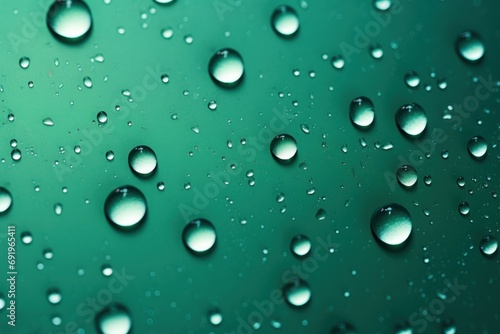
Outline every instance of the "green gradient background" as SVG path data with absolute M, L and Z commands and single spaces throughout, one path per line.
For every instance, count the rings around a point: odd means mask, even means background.
M 455 131 L 441 118 L 447 106 L 463 102 L 478 86 L 471 78 L 492 75 L 495 81 L 500 80 L 500 27 L 497 22 L 500 5 L 492 1 L 401 1 L 403 10 L 371 41 L 381 44 L 385 56 L 374 61 L 365 47 L 339 72 L 320 56 L 341 54 L 340 43 L 354 44 L 354 27 L 364 28 L 372 19 L 372 1 L 310 1 L 306 10 L 296 1 L 282 1 L 297 9 L 302 27 L 294 39 L 282 40 L 270 28 L 270 15 L 279 2 L 245 0 L 219 18 L 212 1 L 178 1 L 166 7 L 150 1 L 88 1 L 95 22 L 89 39 L 78 45 L 67 45 L 55 40 L 44 24 L 16 50 L 9 40 L 10 33 L 20 35 L 27 20 L 32 22 L 32 14 L 44 16 L 50 3 L 24 0 L 0 3 L 0 70 L 1 98 L 0 159 L 0 186 L 10 189 L 14 202 L 8 213 L 0 216 L 0 233 L 7 232 L 7 225 L 16 225 L 18 235 L 29 230 L 35 238 L 31 245 L 17 244 L 18 288 L 16 329 L 6 325 L 6 309 L 0 310 L 0 333 L 62 333 L 67 322 L 75 321 L 87 333 L 95 333 L 95 327 L 76 312 L 78 305 L 108 286 L 109 278 L 100 274 L 101 266 L 109 262 L 118 273 L 123 268 L 136 279 L 112 298 L 132 311 L 134 333 L 229 333 L 238 327 L 238 317 L 245 319 L 257 308 L 251 303 L 268 299 L 272 290 L 282 287 L 282 273 L 303 261 L 291 255 L 288 246 L 294 234 L 307 234 L 316 248 L 318 237 L 338 243 L 337 250 L 307 278 L 313 295 L 309 304 L 300 310 L 281 303 L 265 321 L 257 333 L 326 333 L 341 320 L 351 322 L 360 333 L 391 333 L 414 312 L 429 305 L 448 278 L 469 286 L 454 302 L 447 305 L 440 319 L 453 319 L 460 333 L 500 333 L 499 257 L 485 258 L 477 248 L 481 237 L 491 234 L 499 238 L 499 200 L 490 194 L 499 190 L 499 93 L 490 96 L 465 122 L 462 131 Z M 416 191 L 389 188 L 383 173 L 395 171 L 403 157 L 418 148 L 414 141 L 403 137 L 394 123 L 394 113 L 402 104 L 416 102 L 423 106 L 429 118 L 425 140 L 434 128 L 443 128 L 448 139 L 417 167 L 419 179 Z M 212 181 L 207 175 L 225 170 L 228 161 L 237 161 L 238 174 L 197 215 L 210 220 L 217 229 L 217 247 L 208 257 L 198 258 L 187 252 L 180 239 L 185 222 L 178 205 L 193 205 L 194 192 Z M 148 200 L 148 215 L 144 225 L 134 233 L 123 234 L 108 225 L 102 207 L 108 192 L 127 183 L 140 188 Z M 293 165 L 281 166 L 272 159 L 267 146 L 256 152 L 255 160 L 241 154 L 241 140 L 257 136 L 270 123 L 274 108 L 290 110 L 285 132 L 295 137 L 300 151 Z M 406 247 L 394 253 L 379 246 L 371 234 L 369 223 L 373 210 L 392 201 L 406 206 L 413 218 L 413 233 Z M 237 50 L 245 61 L 245 78 L 239 87 L 229 90 L 215 86 L 206 69 L 211 55 L 224 46 Z M 86 140 L 85 131 L 100 131 L 95 120 L 99 110 L 105 110 L 114 129 L 79 157 L 83 160 L 60 179 L 54 170 L 55 160 L 66 166 L 75 146 Z M 127 152 L 140 143 L 154 148 L 160 164 L 154 177 L 145 180 L 135 177 L 127 165 Z M 473 65 L 463 62 L 454 50 L 457 34 L 469 29 L 478 32 L 487 47 L 483 62 Z M 348 116 L 349 102 L 358 95 L 371 98 L 376 108 L 376 124 L 364 133 L 353 127 Z M 147 92 L 144 99 L 126 103 L 120 91 L 141 86 L 150 66 L 170 75 L 170 82 Z M 490 143 L 487 157 L 482 161 L 473 161 L 465 148 L 470 137 L 480 134 Z M 404 86 L 403 75 L 412 69 L 421 75 L 421 85 L 413 91 Z M 207 311 L 215 306 L 221 309 L 224 319 L 217 328 L 207 323 Z M 56 306 L 47 303 L 46 290 L 55 287 L 60 288 L 64 300 Z M 18 163 L 11 160 L 9 140 L 16 139 L 24 157 Z M 464 199 L 472 205 L 469 217 L 459 216 L 456 206 Z M 438 90 L 432 71 L 449 82 L 446 90 Z M 173 27 L 174 36 L 166 41 L 159 32 L 166 27 Z M 430 321 L 425 333 L 440 333 L 441 325 Z M 26 71 L 17 65 L 22 55 L 32 59 Z M 6 239 L 3 233 L 0 244 L 6 272 Z M 90 90 L 82 86 L 83 76 L 91 76 L 94 84 Z M 256 186 L 250 187 L 245 172 L 253 169 Z M 375 142 L 395 144 L 387 151 L 373 147 Z M 144 20 L 139 17 L 152 6 L 158 11 Z M 64 319 L 61 327 L 50 324 L 54 314 Z M 54 203 L 63 203 L 63 215 L 54 215 Z M 54 259 L 44 260 L 42 250 L 52 248 Z M 105 55 L 104 64 L 89 61 L 98 53 Z M 314 219 L 320 207 L 328 213 L 325 220 Z M 56 125 L 48 127 L 41 123 L 45 117 L 51 117 Z M 107 150 L 115 151 L 114 162 L 104 159 Z M 467 180 L 462 190 L 455 183 L 460 175 Z M 206 108 L 209 100 L 217 100 L 217 111 Z M 425 174 L 433 176 L 430 188 L 422 182 Z M 5 299 L 8 285 L 1 279 L 0 291 Z M 271 327 L 271 319 L 283 323 L 280 331 Z M 302 122 L 312 129 L 308 135 L 300 130 Z M 279 192 L 286 194 L 283 204 L 275 201 Z M 160 193 L 155 185 L 165 181 L 166 189 Z M 190 33 L 195 41 L 188 45 L 183 40 Z M 369 144 L 365 149 L 358 142 L 363 136 Z M 448 149 L 450 156 L 446 161 L 439 154 Z M 313 196 L 305 193 L 311 186 L 317 188 Z M 14 123 L 6 120 L 9 113 L 16 115 Z M 46 266 L 42 271 L 35 267 L 39 260 Z M 116 28 L 124 27 L 127 33 L 119 35 Z M 293 76 L 292 69 L 300 69 L 300 77 Z M 425 91 L 424 84 L 433 86 L 430 92 Z M 339 149 L 346 143 L 347 154 Z M 303 161 L 308 169 L 298 168 Z M 197 125 L 200 133 L 190 130 Z

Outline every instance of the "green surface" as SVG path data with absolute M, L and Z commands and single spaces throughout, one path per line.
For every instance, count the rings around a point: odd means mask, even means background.
M 271 28 L 270 19 L 277 1 L 178 1 L 166 6 L 151 1 L 88 1 L 94 21 L 90 36 L 78 45 L 56 40 L 44 23 L 50 1 L 3 1 L 1 5 L 0 68 L 1 77 L 0 186 L 12 192 L 13 206 L 0 217 L 0 262 L 7 278 L 7 225 L 15 225 L 17 237 L 29 230 L 34 240 L 28 246 L 17 240 L 16 328 L 7 325 L 6 306 L 0 312 L 0 333 L 96 333 L 94 313 L 89 311 L 88 299 L 104 294 L 113 278 L 101 274 L 101 265 L 110 264 L 115 272 L 134 276 L 111 299 L 128 307 L 133 319 L 133 333 L 250 333 L 245 324 L 263 318 L 257 333 L 327 333 L 342 320 L 350 323 L 361 333 L 394 333 L 398 323 L 411 322 L 414 333 L 441 333 L 443 321 L 454 321 L 458 333 L 500 333 L 499 252 L 488 258 L 479 251 L 479 240 L 489 234 L 499 239 L 499 154 L 500 122 L 498 85 L 469 115 L 442 119 L 447 106 L 466 104 L 485 80 L 500 81 L 500 46 L 499 5 L 492 1 L 401 1 L 392 14 L 375 12 L 371 1 L 286 1 L 299 14 L 300 30 L 293 38 L 280 38 Z M 139 188 L 147 198 L 148 214 L 140 228 L 128 233 L 112 228 L 104 213 L 104 203 L 111 190 L 129 184 Z M 413 218 L 413 232 L 405 246 L 394 251 L 378 244 L 370 229 L 370 218 L 374 210 L 393 201 L 405 206 Z M 208 74 L 208 64 L 215 51 L 227 47 L 237 50 L 244 60 L 245 74 L 241 84 L 233 88 L 218 87 Z M 270 299 L 298 266 L 313 295 L 306 307 L 294 307 L 282 302 L 263 314 L 256 305 Z M 182 230 L 189 220 L 202 217 L 212 222 L 217 232 L 217 247 L 205 257 L 188 252 L 182 242 Z M 427 129 L 420 138 L 408 138 L 399 131 L 393 118 L 398 108 L 415 101 L 428 113 Z M 158 171 L 150 178 L 139 178 L 128 168 L 127 155 L 137 144 L 152 147 L 158 158 Z M 462 60 L 454 47 L 459 34 L 467 30 L 476 31 L 486 46 L 485 58 L 476 65 Z M 374 101 L 376 120 L 369 130 L 358 130 L 349 119 L 349 102 L 362 95 Z M 290 165 L 275 162 L 268 147 L 272 138 L 281 133 L 291 134 L 298 143 L 298 155 Z M 309 236 L 314 250 L 329 241 L 336 251 L 300 260 L 290 252 L 290 242 L 297 233 Z M 380 13 L 388 23 L 368 41 L 380 44 L 384 52 L 382 59 L 371 58 L 368 45 L 357 45 L 357 31 L 378 23 L 373 13 Z M 404 190 L 393 178 L 400 163 L 423 156 L 412 163 L 420 176 L 414 190 Z M 455 280 L 465 287 L 456 296 L 449 291 L 443 312 L 426 320 L 419 310 L 436 306 L 437 293 Z M 474 160 L 466 150 L 469 138 L 481 134 L 489 144 L 486 159 Z M 418 72 L 422 81 L 416 89 L 409 89 L 402 78 L 409 70 Z M 207 313 L 215 307 L 221 310 L 224 320 L 217 327 L 208 322 Z M 63 300 L 56 306 L 47 301 L 47 289 L 59 288 Z M 340 71 L 331 66 L 330 57 L 344 53 L 346 64 Z M 12 161 L 10 141 L 16 139 L 23 158 Z M 465 218 L 457 212 L 460 201 L 470 202 L 471 211 Z M 107 111 L 108 123 L 99 126 L 95 116 L 102 110 Z M 24 56 L 31 58 L 29 68 L 21 69 L 18 60 Z M 7 303 L 8 285 L 2 279 L 0 294 Z M 171 26 L 174 37 L 163 39 L 161 30 Z M 438 78 L 445 78 L 448 85 L 443 91 L 437 87 Z M 83 86 L 85 75 L 93 79 L 93 88 Z M 49 261 L 42 256 L 47 247 L 55 254 Z M 90 61 L 98 53 L 104 55 L 104 63 Z M 130 89 L 133 102 L 128 102 L 121 92 Z M 116 155 L 111 163 L 104 156 L 109 149 Z M 457 177 L 465 177 L 466 187 L 458 188 Z M 218 103 L 215 112 L 206 107 L 212 99 Z M 49 128 L 41 122 L 49 116 L 55 124 Z M 55 215 L 54 204 L 62 203 L 62 214 Z M 223 173 L 228 186 L 213 180 Z M 432 185 L 423 184 L 424 175 L 432 175 Z M 326 219 L 315 218 L 319 209 L 326 211 Z M 54 315 L 63 319 L 60 326 L 52 325 Z M 162 73 L 170 76 L 167 85 L 160 81 Z M 165 191 L 157 190 L 157 182 L 165 182 Z M 207 187 L 218 193 L 215 197 L 207 196 Z M 275 200 L 280 192 L 286 197 L 282 203 Z M 77 144 L 83 149 L 79 156 L 73 152 Z M 463 124 L 458 130 L 453 127 L 460 117 Z M 246 174 L 253 169 L 255 185 Z M 450 152 L 447 160 L 440 157 L 443 150 Z M 307 124 L 311 132 L 301 131 L 301 124 Z M 392 142 L 393 149 L 376 148 Z M 184 42 L 187 35 L 194 37 L 191 44 Z M 272 328 L 275 321 L 282 323 L 280 329 Z M 344 51 L 355 46 L 353 55 Z

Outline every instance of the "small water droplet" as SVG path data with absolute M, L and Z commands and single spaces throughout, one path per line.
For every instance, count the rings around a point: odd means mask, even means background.
M 398 181 L 402 186 L 407 187 L 412 187 L 416 184 L 417 180 L 417 172 L 415 168 L 413 166 L 409 165 L 403 165 L 398 168 L 396 175 Z
M 57 202 L 54 206 L 54 211 L 56 215 L 61 215 L 63 211 L 63 207 L 62 204 L 58 203 Z
M 358 97 L 353 100 L 350 105 L 350 118 L 352 123 L 356 126 L 363 128 L 370 126 L 373 123 L 375 116 L 374 106 L 371 100 L 365 97 Z
M 421 106 L 415 103 L 411 103 L 402 106 L 397 112 L 395 118 L 399 129 L 404 133 L 410 136 L 417 136 L 421 134 L 425 129 L 427 124 L 427 117 L 425 112 Z
M 461 202 L 460 202 L 458 207 L 459 213 L 463 216 L 465 216 L 469 214 L 470 210 L 470 206 L 468 202 L 463 201 Z
M 244 66 L 242 57 L 238 52 L 229 48 L 218 50 L 214 55 L 213 55 L 209 63 L 209 73 L 214 81 L 221 86 L 226 88 L 236 86 L 242 80 L 244 73 Z
M 479 136 L 473 136 L 469 141 L 467 145 L 467 148 L 469 152 L 473 158 L 480 159 L 484 157 L 487 152 L 488 146 L 486 141 L 483 137 Z
M 132 318 L 127 308 L 120 304 L 113 303 L 113 304 L 106 306 L 96 317 L 96 324 L 97 330 L 99 334 L 127 334 L 131 333 L 132 327 Z
M 112 265 L 107 264 L 103 264 L 105 265 L 102 265 L 101 270 L 102 274 L 107 277 L 111 276 L 113 274 L 113 270 L 111 266 Z
M 486 236 L 481 239 L 480 244 L 480 249 L 483 254 L 489 256 L 494 255 L 498 248 L 498 241 L 492 236 Z
M 337 69 L 341 69 L 344 67 L 345 63 L 345 62 L 344 58 L 340 55 L 336 55 L 331 58 L 331 63 L 333 67 Z
M 293 253 L 298 256 L 300 257 L 304 256 L 308 254 L 311 248 L 311 243 L 308 237 L 303 235 L 297 235 L 292 238 L 292 239 L 290 247 Z
M 146 200 L 141 191 L 133 186 L 123 186 L 116 189 L 109 194 L 104 205 L 104 210 L 107 217 L 111 223 L 118 227 L 127 228 L 136 227 L 142 220 L 146 214 L 147 210 L 147 205 Z
M 398 246 L 403 244 L 407 240 L 411 233 L 412 229 L 412 221 L 409 212 L 402 206 L 396 203 L 392 203 L 378 209 L 372 214 L 371 221 L 371 228 L 373 233 L 377 239 L 387 245 L 394 246 Z
M 457 50 L 460 56 L 465 60 L 472 63 L 479 61 L 483 57 L 485 52 L 485 48 L 484 44 L 479 36 L 475 32 L 467 31 L 460 34 L 457 41 Z
M 386 11 L 390 8 L 392 4 L 392 0 L 374 0 L 373 3 L 374 7 L 378 10 L 382 11 Z
M 371 44 L 370 47 L 369 51 L 372 58 L 377 59 L 378 59 L 382 58 L 383 54 L 383 50 L 381 46 L 378 44 Z
M 287 134 L 282 134 L 275 137 L 272 141 L 270 147 L 271 152 L 274 158 L 278 161 L 282 163 L 287 163 L 291 162 L 296 155 L 298 150 L 297 144 L 294 138 Z
M 283 294 L 287 302 L 292 306 L 299 307 L 303 306 L 308 303 L 311 297 L 311 291 L 307 283 L 300 279 L 297 278 L 290 282 L 284 285 L 283 290 Z
M 420 78 L 417 72 L 413 71 L 409 71 L 411 72 L 406 73 L 404 77 L 405 84 L 410 88 L 415 88 L 419 86 L 420 82 Z
M 108 150 L 105 154 L 106 159 L 109 161 L 113 161 L 114 159 L 114 152 L 112 150 Z
M 29 67 L 30 63 L 30 58 L 26 57 L 21 57 L 19 61 L 19 64 L 21 68 L 25 69 Z
M 102 111 L 98 112 L 98 113 L 96 117 L 99 123 L 101 124 L 105 124 L 107 122 L 108 118 L 107 113 L 105 111 Z
M 211 110 L 215 110 L 217 109 L 217 105 L 216 101 L 212 100 L 208 103 L 208 108 Z
M 49 289 L 47 292 L 47 297 L 48 301 L 52 304 L 57 304 L 61 302 L 62 298 L 62 296 L 59 290 L 54 288 L 53 289 Z
M 0 214 L 5 212 L 11 207 L 13 200 L 11 193 L 5 188 L 1 187 L 0 188 Z
M 87 4 L 80 0 L 59 0 L 53 2 L 48 11 L 46 19 L 48 27 L 54 36 L 64 42 L 72 42 L 72 43 L 81 41 L 89 35 L 92 27 L 92 18 L 90 10 Z
M 21 151 L 18 149 L 13 149 L 11 153 L 11 158 L 15 161 L 19 161 L 22 157 Z
M 196 219 L 188 223 L 184 228 L 182 236 L 185 246 L 191 251 L 198 254 L 205 253 L 212 249 L 215 244 L 216 240 L 216 232 L 214 227 L 212 223 L 206 219 L 200 218 L 201 219 Z
M 219 309 L 215 309 L 208 312 L 208 318 L 211 324 L 215 326 L 221 324 L 223 319 L 222 314 Z
M 83 84 L 88 88 L 92 88 L 93 84 L 93 83 L 90 77 L 86 76 L 83 79 Z
M 283 37 L 290 37 L 294 35 L 298 32 L 300 23 L 297 13 L 294 9 L 289 6 L 285 5 L 281 5 L 276 8 L 273 12 L 271 19 L 271 23 L 273 28 L 276 33 Z
M 130 151 L 128 158 L 128 162 L 131 169 L 136 175 L 144 177 L 148 177 L 152 175 L 156 169 L 157 165 L 157 158 L 155 152 L 151 148 L 147 146 L 142 145 L 136 147 Z
M 27 245 L 32 243 L 33 239 L 32 234 L 29 232 L 22 232 L 20 236 L 22 242 Z
M 49 117 L 45 118 L 42 121 L 43 124 L 47 126 L 53 126 L 54 124 L 53 120 Z

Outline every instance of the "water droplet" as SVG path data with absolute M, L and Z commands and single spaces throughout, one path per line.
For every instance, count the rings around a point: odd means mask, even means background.
M 212 223 L 206 219 L 200 218 L 201 219 L 196 219 L 188 223 L 185 227 L 183 231 L 182 237 L 185 245 L 189 250 L 195 253 L 203 253 L 207 252 L 212 249 L 216 241 L 216 232 L 214 227 Z
M 292 238 L 292 239 L 290 247 L 293 253 L 299 257 L 304 256 L 308 254 L 311 248 L 311 243 L 308 237 L 303 235 L 297 235 Z
M 405 84 L 410 88 L 417 88 L 420 83 L 420 78 L 417 72 L 413 71 L 409 71 L 411 72 L 406 73 L 404 77 Z
M 470 206 L 468 202 L 462 201 L 461 203 L 460 201 L 458 208 L 459 212 L 462 216 L 466 216 L 470 211 Z
M 321 208 L 316 212 L 315 217 L 318 220 L 322 220 L 326 219 L 327 215 L 326 211 L 323 209 Z
M 446 89 L 447 85 L 447 81 L 445 79 L 441 78 L 437 80 L 437 84 L 439 89 L 443 90 Z
M 45 118 L 42 121 L 43 124 L 47 126 L 53 126 L 54 124 L 53 120 L 49 117 Z
M 129 165 L 132 171 L 137 175 L 145 177 L 151 176 L 155 170 L 157 166 L 157 158 L 155 153 L 150 147 L 142 145 L 143 146 L 138 146 L 131 150 L 129 154 L 128 159 Z
M 105 154 L 106 159 L 109 161 L 113 161 L 114 159 L 114 152 L 112 150 L 108 150 Z
M 215 326 L 221 324 L 223 319 L 222 314 L 219 309 L 215 309 L 208 312 L 208 318 L 211 324 Z
M 59 290 L 57 289 L 49 289 L 47 292 L 47 297 L 48 301 L 52 304 L 57 304 L 61 302 L 62 298 L 62 296 Z
M 97 315 L 96 320 L 96 324 L 97 330 L 99 334 L 127 334 L 131 333 L 132 327 L 132 318 L 127 308 L 120 304 L 113 303 L 105 308 Z
M 174 2 L 176 0 L 154 0 L 156 3 L 161 4 L 170 4 Z
M 54 206 L 54 211 L 56 215 L 61 215 L 63 211 L 63 207 L 62 204 L 58 203 L 57 202 Z
M 146 200 L 141 191 L 133 186 L 124 186 L 116 189 L 109 194 L 105 202 L 104 209 L 106 215 L 110 222 L 118 227 L 127 228 L 138 226 L 137 224 L 142 221 L 147 211 L 147 205 Z
M 217 109 L 217 105 L 216 101 L 212 100 L 208 103 L 208 108 L 211 110 L 215 110 Z
M 300 279 L 296 278 L 291 282 L 286 284 L 283 288 L 283 294 L 286 300 L 290 305 L 298 307 L 302 306 L 308 303 L 311 297 L 311 291 L 307 283 Z
M 157 184 L 157 188 L 159 191 L 163 191 L 165 189 L 165 185 L 164 182 L 158 182 Z
M 373 122 L 375 117 L 374 106 L 371 100 L 365 97 L 358 97 L 351 102 L 350 107 L 350 117 L 351 121 L 355 126 L 362 127 L 366 127 L 370 126 Z
M 22 242 L 27 245 L 32 243 L 33 239 L 32 234 L 29 232 L 22 232 L 20 236 Z
M 162 29 L 161 34 L 165 39 L 170 39 L 173 35 L 174 34 L 173 29 L 169 27 L 170 28 L 166 28 Z
M 111 266 L 112 265 L 107 264 L 103 264 L 105 265 L 102 265 L 101 270 L 102 274 L 107 277 L 111 276 L 113 274 L 113 270 Z
M 226 48 L 218 51 L 213 55 L 209 63 L 209 72 L 213 80 L 220 85 L 227 88 L 235 86 L 242 80 L 244 73 L 244 67 L 243 60 L 239 53 L 232 49 Z
M 398 169 L 396 174 L 398 182 L 403 186 L 408 188 L 413 186 L 416 184 L 417 180 L 417 172 L 415 168 L 413 166 L 409 165 L 403 165 L 398 168 Z
M 389 9 L 392 4 L 392 0 L 374 0 L 373 3 L 374 7 L 379 10 L 381 11 L 385 11 Z
M 373 233 L 377 239 L 387 245 L 395 246 L 402 245 L 408 238 L 412 230 L 412 221 L 409 212 L 402 206 L 396 203 L 392 203 L 378 209 L 372 214 L 371 221 L 371 228 Z
M 0 214 L 7 211 L 11 206 L 13 201 L 11 193 L 6 189 L 2 187 L 0 187 Z
M 457 50 L 460 56 L 465 60 L 472 63 L 479 61 L 483 57 L 485 52 L 485 48 L 484 44 L 478 35 L 474 32 L 470 31 L 466 31 L 459 35 L 456 46 L 457 46 Z
M 278 161 L 283 163 L 287 163 L 291 162 L 296 155 L 298 150 L 297 144 L 294 138 L 287 134 L 282 134 L 275 137 L 272 141 L 270 146 L 271 152 L 274 158 Z
M 467 148 L 472 157 L 479 159 L 483 158 L 485 155 L 487 151 L 488 146 L 486 141 L 483 137 L 479 136 L 473 136 L 469 141 L 467 145 Z
M 48 248 L 46 249 L 44 249 L 43 252 L 42 252 L 45 259 L 49 260 L 53 258 L 53 253 L 52 249 Z
M 25 69 L 29 67 L 30 63 L 30 58 L 26 57 L 21 57 L 19 61 L 19 64 L 21 68 Z
M 284 37 L 290 37 L 296 34 L 299 29 L 300 22 L 296 11 L 292 8 L 286 5 L 281 5 L 276 8 L 273 12 L 271 19 L 271 23 L 273 28 L 275 32 Z
M 497 250 L 498 248 L 498 241 L 492 236 L 486 236 L 481 239 L 480 244 L 480 249 L 483 254 L 489 256 L 493 255 Z
M 65 42 L 72 42 L 72 43 L 81 41 L 89 35 L 92 25 L 92 18 L 90 10 L 87 4 L 80 0 L 60 0 L 53 2 L 48 11 L 46 21 L 51 33 L 57 38 Z
M 92 88 L 93 84 L 93 83 L 90 77 L 86 76 L 83 79 L 83 84 L 88 88 Z
M 410 136 L 417 136 L 421 134 L 425 129 L 427 124 L 427 117 L 425 112 L 421 106 L 415 103 L 411 103 L 402 106 L 397 112 L 395 117 L 397 125 L 401 131 Z
M 11 158 L 15 161 L 19 161 L 22 157 L 21 151 L 18 149 L 13 149 L 11 153 Z
M 102 111 L 98 112 L 98 113 L 96 117 L 99 123 L 102 124 L 106 123 L 108 119 L 107 113 L 105 111 Z
M 463 188 L 465 185 L 465 181 L 464 177 L 461 177 L 457 178 L 457 185 L 461 188 Z
M 374 44 L 370 45 L 370 50 L 369 48 L 370 54 L 374 59 L 378 59 L 382 58 L 383 54 L 383 50 L 381 46 L 378 44 Z
M 345 64 L 345 60 L 344 59 L 341 55 L 336 55 L 338 56 L 333 56 L 331 59 L 331 63 L 333 67 L 337 69 L 341 69 L 343 68 Z

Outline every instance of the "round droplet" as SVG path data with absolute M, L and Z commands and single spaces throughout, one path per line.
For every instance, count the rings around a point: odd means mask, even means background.
M 86 76 L 83 79 L 83 84 L 88 88 L 92 88 L 93 84 L 92 79 L 90 77 Z
M 271 24 L 276 33 L 284 37 L 289 37 L 295 35 L 299 29 L 300 22 L 296 11 L 292 8 L 286 5 L 281 5 L 276 8 L 273 13 L 271 19 Z
M 486 141 L 483 137 L 479 136 L 473 136 L 469 141 L 467 145 L 467 148 L 472 157 L 479 159 L 484 157 L 487 151 L 488 146 Z
M 362 128 L 370 126 L 373 122 L 375 117 L 374 106 L 371 100 L 365 97 L 358 97 L 351 102 L 350 107 L 350 117 L 351 121 L 354 125 Z
M 61 215 L 63 211 L 63 207 L 61 203 L 56 203 L 54 206 L 54 211 L 56 215 Z
M 341 55 L 336 55 L 338 56 L 333 56 L 331 59 L 331 63 L 333 67 L 337 69 L 341 69 L 343 68 L 345 64 L 345 60 L 344 59 Z
M 108 150 L 105 154 L 105 156 L 108 161 L 112 161 L 114 160 L 114 156 L 115 156 L 113 151 L 112 150 Z
M 44 249 L 43 252 L 42 252 L 45 259 L 49 260 L 53 258 L 53 253 L 52 249 L 48 248 L 46 249 Z
M 303 235 L 297 235 L 292 238 L 292 239 L 290 247 L 292 252 L 296 255 L 301 257 L 306 255 L 310 252 L 311 248 L 311 242 L 308 237 L 307 237 Z
M 411 72 L 406 73 L 404 77 L 405 84 L 410 88 L 417 88 L 420 83 L 420 78 L 417 72 L 413 71 L 409 71 Z
M 106 264 L 102 266 L 101 269 L 102 274 L 107 277 L 111 276 L 113 274 L 113 270 L 111 266 L 112 265 Z
M 13 149 L 11 152 L 11 158 L 15 161 L 19 161 L 22 157 L 21 151 L 18 149 Z
M 0 213 L 6 212 L 11 206 L 13 201 L 11 193 L 6 189 L 2 187 L 0 187 Z
M 286 300 L 290 305 L 298 307 L 303 306 L 308 303 L 311 297 L 311 291 L 307 283 L 300 279 L 295 279 L 291 282 L 286 284 L 283 288 L 283 294 Z
M 382 58 L 383 54 L 383 50 L 382 47 L 378 44 L 372 44 L 369 49 L 371 57 L 375 59 L 379 59 Z
M 243 59 L 237 51 L 228 48 L 226 49 L 222 49 L 216 52 L 212 57 L 209 63 L 209 72 L 213 80 L 218 84 L 224 87 L 232 87 L 237 85 L 241 81 L 244 74 L 244 68 Z
M 374 6 L 377 10 L 384 11 L 388 10 L 392 4 L 392 0 L 374 0 L 373 3 Z
M 25 69 L 29 67 L 30 63 L 30 58 L 26 57 L 21 57 L 19 61 L 19 64 L 21 68 Z
M 472 63 L 479 61 L 483 57 L 485 52 L 485 48 L 484 44 L 479 36 L 474 32 L 470 31 L 466 31 L 459 35 L 457 42 L 457 50 L 460 56 L 465 60 Z
M 86 38 L 90 33 L 92 25 L 92 16 L 89 8 L 87 4 L 80 0 L 56 0 L 50 7 L 46 19 L 48 27 L 54 36 L 65 42 L 79 42 Z
M 128 228 L 136 226 L 140 223 L 146 214 L 147 210 L 147 205 L 146 200 L 141 191 L 133 186 L 123 186 L 112 191 L 108 196 L 105 202 L 104 209 L 106 215 L 110 222 L 114 224 L 115 226 L 123 228 Z
M 427 117 L 425 112 L 421 106 L 415 103 L 411 103 L 402 106 L 397 112 L 395 117 L 397 125 L 401 131 L 410 136 L 417 136 L 421 134 L 425 129 L 427 124 Z
M 278 161 L 284 163 L 291 162 L 296 155 L 298 150 L 297 144 L 294 138 L 287 134 L 282 134 L 275 137 L 272 141 L 270 147 L 271 152 L 274 158 Z
M 183 231 L 182 237 L 185 245 L 189 250 L 195 253 L 204 253 L 209 251 L 215 245 L 216 239 L 216 232 L 214 227 L 212 223 L 205 219 L 202 218 L 191 221 L 185 227 Z
M 483 254 L 489 256 L 493 255 L 496 252 L 498 248 L 498 241 L 492 236 L 486 236 L 481 239 L 480 244 L 480 249 Z
M 31 233 L 29 232 L 22 232 L 20 236 L 22 242 L 27 245 L 32 243 L 33 239 L 33 237 Z
M 102 124 L 106 123 L 108 119 L 107 114 L 105 111 L 102 111 L 98 112 L 98 113 L 96 117 L 99 123 Z
M 208 103 L 208 107 L 211 111 L 212 109 L 212 111 L 217 109 L 217 105 L 216 101 L 212 100 Z
M 132 327 L 132 318 L 127 308 L 120 304 L 115 304 L 113 303 L 105 308 L 97 315 L 96 320 L 96 324 L 97 330 L 99 334 L 126 334 L 131 333 Z
M 157 158 L 155 152 L 151 148 L 147 146 L 142 145 L 136 147 L 130 151 L 128 158 L 129 165 L 132 171 L 138 175 L 144 177 L 151 176 L 156 169 L 157 165 Z
M 408 188 L 413 186 L 416 184 L 417 180 L 417 172 L 415 168 L 413 166 L 409 165 L 403 165 L 398 168 L 398 169 L 396 174 L 398 182 L 403 186 Z
M 215 326 L 216 326 L 222 323 L 223 318 L 222 314 L 219 309 L 215 309 L 208 312 L 208 318 L 211 324 Z
M 61 302 L 62 298 L 62 296 L 59 290 L 57 289 L 49 289 L 47 292 L 47 297 L 48 301 L 52 304 L 57 304 Z
M 378 209 L 372 214 L 371 221 L 371 228 L 373 233 L 377 239 L 387 245 L 394 246 L 402 245 L 408 238 L 412 230 L 412 221 L 409 212 L 402 206 L 396 203 L 392 203 Z
M 466 216 L 470 211 L 470 204 L 468 202 L 462 201 L 461 203 L 460 201 L 458 208 L 459 212 L 462 216 Z

